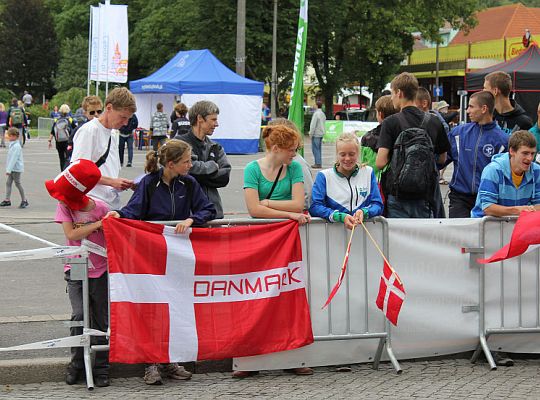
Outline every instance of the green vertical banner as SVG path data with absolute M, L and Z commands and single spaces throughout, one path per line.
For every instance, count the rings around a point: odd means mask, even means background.
M 293 80 L 291 92 L 288 116 L 288 119 L 296 125 L 303 138 L 304 126 L 304 83 L 303 79 L 305 63 L 306 48 L 308 19 L 308 0 L 300 0 L 300 9 L 298 27 L 297 39 L 295 51 L 295 57 L 293 73 Z

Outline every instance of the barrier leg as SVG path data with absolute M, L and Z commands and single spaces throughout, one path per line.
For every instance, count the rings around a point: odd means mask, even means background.
M 88 258 L 86 258 L 86 262 L 82 265 L 83 269 L 83 279 L 82 283 L 83 289 L 83 327 L 87 329 L 90 327 L 89 304 L 89 293 L 88 270 Z M 86 376 L 86 381 L 88 390 L 94 390 L 94 385 L 92 369 L 91 348 L 91 337 L 89 336 L 86 342 L 83 350 L 83 354 Z
M 380 361 L 386 340 L 386 338 L 382 337 L 379 339 L 379 343 L 374 357 L 373 364 L 373 366 L 372 366 L 374 370 L 378 370 Z
M 396 371 L 397 374 L 401 374 L 403 372 L 393 352 L 390 341 L 387 340 L 386 345 L 386 350 L 389 358 Z

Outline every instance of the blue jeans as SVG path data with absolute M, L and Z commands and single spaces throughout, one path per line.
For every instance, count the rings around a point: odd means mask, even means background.
M 127 143 L 128 155 L 128 164 L 132 164 L 133 158 L 133 146 L 134 140 L 133 135 L 131 135 L 128 137 L 119 136 L 119 156 L 121 165 L 123 165 L 124 159 L 124 152 L 125 146 Z
M 431 218 L 433 217 L 431 209 L 428 202 L 424 200 L 400 200 L 396 199 L 393 195 L 387 195 L 387 218 Z
M 312 151 L 314 158 L 314 163 L 317 165 L 322 165 L 322 158 L 321 154 L 322 144 L 322 137 L 313 137 L 311 138 L 312 142 Z

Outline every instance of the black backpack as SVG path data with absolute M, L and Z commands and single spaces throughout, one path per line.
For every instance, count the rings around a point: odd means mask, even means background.
M 401 196 L 406 199 L 424 199 L 432 203 L 433 194 L 438 181 L 438 174 L 437 170 L 433 143 L 425 128 L 430 116 L 426 112 L 420 126 L 404 129 L 398 136 L 394 144 L 390 168 L 389 193 L 398 198 Z M 403 115 L 398 114 L 398 118 L 402 126 L 406 123 Z

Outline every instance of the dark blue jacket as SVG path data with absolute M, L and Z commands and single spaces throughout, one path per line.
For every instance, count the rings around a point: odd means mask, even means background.
M 151 221 L 161 221 L 184 220 L 191 217 L 194 221 L 194 225 L 201 225 L 215 218 L 216 212 L 214 205 L 210 202 L 197 181 L 191 176 L 179 176 L 171 181 L 170 187 L 162 181 L 163 169 L 145 176 L 139 183 L 127 205 L 118 211 L 122 218 L 141 219 Z
M 452 130 L 448 135 L 451 146 L 448 156 L 447 163 L 454 162 L 454 171 L 449 187 L 455 191 L 464 194 L 476 195 L 478 191 L 481 175 L 484 169 L 491 161 L 492 156 L 496 154 L 508 151 L 508 135 L 500 129 L 496 122 L 493 122 L 483 125 L 473 122 L 465 124 L 459 125 Z

